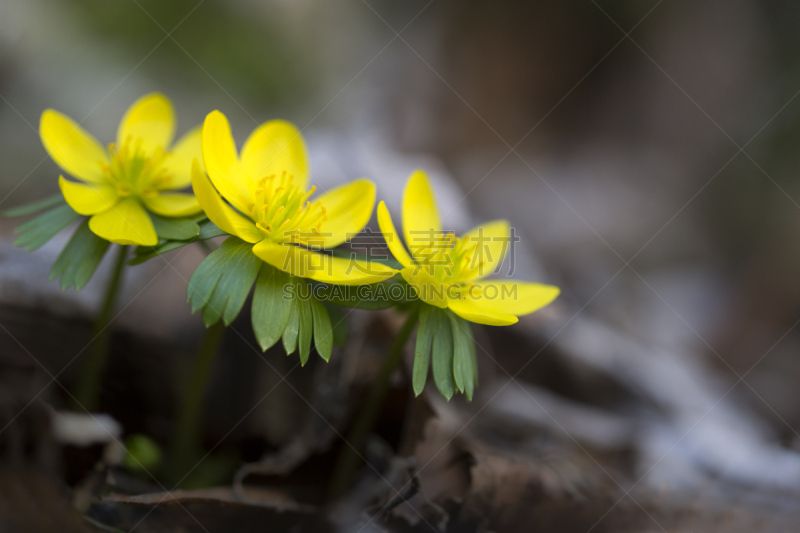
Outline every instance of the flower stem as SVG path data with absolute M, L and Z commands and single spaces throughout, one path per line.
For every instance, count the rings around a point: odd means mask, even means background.
M 391 375 L 398 364 L 402 359 L 405 343 L 417 322 L 419 311 L 416 307 L 409 315 L 393 342 L 388 356 L 384 362 L 369 391 L 346 437 L 346 442 L 339 454 L 328 489 L 328 500 L 332 501 L 342 496 L 350 486 L 354 475 L 360 464 L 366 438 L 374 427 L 389 389 L 389 382 Z
M 206 330 L 195 362 L 193 375 L 181 401 L 175 426 L 167 468 L 171 469 L 170 477 L 177 481 L 187 474 L 194 464 L 193 459 L 198 453 L 201 448 L 200 443 L 200 418 L 203 401 L 211 374 L 225 331 L 225 327 L 221 320 Z
M 95 411 L 98 406 L 100 390 L 100 382 L 106 365 L 111 336 L 110 324 L 112 320 L 112 314 L 121 283 L 123 270 L 126 262 L 127 246 L 121 245 L 117 247 L 117 253 L 110 278 L 106 287 L 104 299 L 92 333 L 93 341 L 89 349 L 88 357 L 78 384 L 75 399 L 76 407 L 90 411 Z

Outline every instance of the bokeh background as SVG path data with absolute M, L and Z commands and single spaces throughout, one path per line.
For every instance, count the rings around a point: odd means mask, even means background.
M 380 196 L 396 209 L 406 176 L 419 165 L 432 171 L 449 228 L 462 230 L 479 221 L 507 217 L 522 239 L 503 275 L 561 285 L 563 294 L 556 304 L 513 327 L 483 334 L 488 351 L 481 361 L 484 397 L 472 406 L 445 407 L 486 415 L 494 406 L 520 423 L 564 433 L 605 451 L 625 449 L 628 458 L 611 487 L 689 487 L 702 494 L 732 491 L 748 502 L 760 489 L 793 494 L 800 483 L 800 282 L 800 4 L 786 1 L 610 1 L 368 0 L 204 0 L 59 0 L 2 0 L 0 12 L 0 210 L 56 193 L 59 170 L 42 149 L 37 132 L 40 113 L 49 106 L 72 116 L 102 141 L 109 142 L 126 107 L 145 92 L 164 91 L 176 105 L 179 133 L 201 122 L 208 111 L 218 108 L 228 116 L 239 142 L 259 123 L 279 116 L 298 124 L 309 141 L 313 180 L 324 187 L 362 176 L 376 180 Z M 130 275 L 118 324 L 124 331 L 173 346 L 192 346 L 203 327 L 184 302 L 185 281 L 203 254 L 188 249 L 168 268 L 153 261 Z M 67 236 L 30 255 L 12 247 L 14 220 L 0 220 L 0 298 L 5 319 L 26 330 L 15 309 L 43 310 L 57 321 L 90 316 L 102 285 L 102 271 L 81 294 L 63 293 L 45 275 Z M 270 409 L 284 409 L 292 393 L 283 391 L 257 409 L 266 439 L 280 444 L 292 427 L 270 420 Z M 571 415 L 550 416 L 541 397 L 597 420 L 610 415 L 621 425 L 602 426 L 595 443 L 584 424 L 570 425 Z M 158 433 L 159 422 L 138 421 L 140 429 Z M 250 390 L 260 390 L 279 379 L 267 375 Z M 780 509 L 795 511 L 790 497 Z M 0 350 L 16 351 L 7 338 Z

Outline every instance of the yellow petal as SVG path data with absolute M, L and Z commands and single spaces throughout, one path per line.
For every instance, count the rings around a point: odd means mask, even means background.
M 471 322 L 487 325 L 500 326 L 512 325 L 518 321 L 517 317 L 509 314 L 495 313 L 477 306 L 473 301 L 465 297 L 462 299 L 454 299 L 448 300 L 448 307 L 455 313 L 462 318 Z
M 53 160 L 64 170 L 71 175 L 86 182 L 102 183 L 106 180 L 101 168 L 101 164 L 109 164 L 110 160 L 107 152 L 99 142 L 70 118 L 52 109 L 43 111 L 40 122 L 40 137 L 45 148 Z
M 303 277 L 326 283 L 345 285 L 361 285 L 375 283 L 392 277 L 396 271 L 384 265 L 351 259 L 345 259 L 331 256 L 289 244 L 278 244 L 268 240 L 263 240 L 255 245 L 253 249 L 254 254 L 269 264 L 298 277 Z
M 401 274 L 407 283 L 413 287 L 420 299 L 429 304 L 441 308 L 447 308 L 447 286 L 434 278 L 422 267 L 411 266 L 402 270 Z
M 91 215 L 102 212 L 115 206 L 119 199 L 117 192 L 115 187 L 108 185 L 81 184 L 68 181 L 63 176 L 59 176 L 59 185 L 65 200 L 73 210 L 82 215 Z
M 142 147 L 147 154 L 151 154 L 154 149 L 159 146 L 166 151 L 169 147 L 173 139 L 175 128 L 174 112 L 171 102 L 163 95 L 159 93 L 151 93 L 140 98 L 129 107 L 119 125 L 117 136 L 117 146 L 122 146 L 129 137 L 134 141 L 141 139 Z
M 306 147 L 301 132 L 291 123 L 280 120 L 274 120 L 263 124 L 253 131 L 245 143 L 241 153 L 241 163 L 244 173 L 249 177 L 258 180 L 263 177 L 273 175 L 280 177 L 283 172 L 294 176 L 294 184 L 303 189 L 307 189 L 308 177 L 309 173 L 308 168 Z
M 488 312 L 521 316 L 532 313 L 551 303 L 560 293 L 560 288 L 544 284 L 510 281 L 489 281 L 475 284 L 464 292 L 474 305 Z
M 144 203 L 149 210 L 157 214 L 169 217 L 180 217 L 192 215 L 198 213 L 202 210 L 196 198 L 193 194 L 183 193 L 173 193 L 171 194 L 160 194 L 156 196 L 143 198 Z
M 98 214 L 93 215 L 89 222 L 90 229 L 98 236 L 112 242 L 125 245 L 131 245 L 154 246 L 158 240 L 153 224 L 145 210 L 136 199 L 130 197 L 124 199 L 112 208 Z
M 375 199 L 375 186 L 370 180 L 360 179 L 326 192 L 311 203 L 321 202 L 322 207 L 326 209 L 326 218 L 321 227 L 320 235 L 325 247 L 330 249 L 339 245 L 358 234 L 366 225 L 371 217 Z
M 377 217 L 379 226 L 389 249 L 396 260 L 400 262 L 405 267 L 409 267 L 413 264 L 413 260 L 406 250 L 402 242 L 399 234 L 396 230 L 385 203 L 380 201 L 377 211 Z
M 251 220 L 239 214 L 224 201 L 203 173 L 199 162 L 196 158 L 192 165 L 192 182 L 194 193 L 200 205 L 208 218 L 221 229 L 250 243 L 255 243 L 263 239 L 264 235 L 259 231 Z
M 242 212 L 249 213 L 253 200 L 251 189 L 254 185 L 254 180 L 246 177 L 241 168 L 234 141 L 227 118 L 220 111 L 212 111 L 205 119 L 202 132 L 202 142 L 203 164 L 214 186 L 225 199 Z
M 411 176 L 406 186 L 403 201 L 403 226 L 406 243 L 414 257 L 420 259 L 424 257 L 424 248 L 429 247 L 431 241 L 437 237 L 441 238 L 441 222 L 434 195 L 425 172 L 417 169 Z
M 511 245 L 510 239 L 510 227 L 507 220 L 497 220 L 482 224 L 466 233 L 462 238 L 469 245 L 474 245 L 475 249 L 469 262 L 464 268 L 458 281 L 464 281 L 484 278 L 495 271 L 501 264 Z
M 164 189 L 172 190 L 183 189 L 191 184 L 191 170 L 192 162 L 195 158 L 202 162 L 201 140 L 202 126 L 198 126 L 190 131 L 178 140 L 172 150 L 172 152 L 164 163 L 164 167 L 169 173 L 172 179 Z

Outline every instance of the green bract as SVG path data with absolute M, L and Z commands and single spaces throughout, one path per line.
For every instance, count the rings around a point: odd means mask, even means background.
M 200 232 L 200 228 L 196 221 L 184 218 L 167 218 L 156 215 L 151 215 L 151 220 L 153 223 L 156 233 L 160 240 L 167 240 L 188 241 L 198 236 Z
M 88 227 L 88 220 L 84 220 L 79 226 L 51 268 L 49 278 L 52 280 L 60 277 L 60 286 L 63 291 L 73 285 L 77 292 L 84 287 L 94 273 L 107 250 L 110 243 L 94 234 Z
M 154 257 L 196 242 L 204 241 L 209 239 L 227 234 L 221 230 L 205 217 L 191 219 L 162 219 L 167 223 L 155 224 L 157 232 L 160 224 L 162 228 L 162 233 L 158 233 L 160 239 L 157 245 L 152 247 L 146 246 L 139 246 L 135 248 L 135 257 L 127 264 L 132 265 L 141 264 Z M 187 237 L 182 239 L 177 237 Z
M 74 211 L 65 201 L 61 193 L 48 198 L 13 208 L 2 213 L 7 217 L 17 217 L 40 213 L 20 225 L 14 230 L 18 234 L 13 245 L 23 247 L 28 251 L 35 251 L 61 231 L 77 221 L 83 219 L 51 268 L 49 280 L 58 279 L 62 291 L 72 287 L 79 292 L 90 280 L 108 249 L 110 242 L 98 236 L 88 228 L 88 218 Z M 197 241 L 205 240 L 225 234 L 204 216 L 194 216 L 187 218 L 168 218 L 149 213 L 159 240 L 158 245 L 151 247 L 140 246 L 136 248 L 135 256 L 128 264 L 133 265 L 142 263 L 156 256 Z
M 198 266 L 189 283 L 187 294 L 193 313 L 200 310 L 206 326 L 210 326 L 222 319 L 225 325 L 229 325 L 239 314 L 255 282 L 251 311 L 253 331 L 263 352 L 281 340 L 288 355 L 298 350 L 301 362 L 304 366 L 309 358 L 312 342 L 320 356 L 326 361 L 330 359 L 334 342 L 334 331 L 327 308 L 313 294 L 309 281 L 291 275 L 263 262 L 251 252 L 254 245 L 232 236 L 227 239 Z
M 222 318 L 225 325 L 229 325 L 238 315 L 258 274 L 260 262 L 251 252 L 252 246 L 237 238 L 230 237 L 219 248 L 213 252 L 198 266 L 190 280 L 187 290 L 187 296 L 191 306 L 192 313 L 202 309 L 202 316 L 206 326 L 211 326 Z
M 82 217 L 61 199 L 60 201 L 51 203 L 37 202 L 6 212 L 6 216 L 20 216 L 40 211 L 42 207 L 47 208 L 53 205 L 55 206 L 18 226 L 15 230 L 18 235 L 14 242 L 15 246 L 24 247 L 26 251 L 32 251 L 38 249 L 58 233 Z
M 465 393 L 471 401 L 477 381 L 477 363 L 472 334 L 469 323 L 448 310 L 443 310 L 427 304 L 421 304 L 412 376 L 413 388 L 416 395 L 422 394 L 427 378 L 429 366 L 432 366 L 435 385 L 441 394 L 449 401 L 456 391 Z

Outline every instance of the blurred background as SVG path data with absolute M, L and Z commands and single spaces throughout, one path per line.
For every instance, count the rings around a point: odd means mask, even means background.
M 74 118 L 103 142 L 109 142 L 126 107 L 145 92 L 162 91 L 175 102 L 179 134 L 200 123 L 208 111 L 218 108 L 228 116 L 240 143 L 257 124 L 279 116 L 297 124 L 308 138 L 313 181 L 324 188 L 362 176 L 372 179 L 395 213 L 407 175 L 418 166 L 432 171 L 446 226 L 457 231 L 494 218 L 509 218 L 521 239 L 502 275 L 559 285 L 563 292 L 556 304 L 510 328 L 482 331 L 481 396 L 473 403 L 430 400 L 445 433 L 473 426 L 484 450 L 541 465 L 542 450 L 571 451 L 564 463 L 591 474 L 566 484 L 541 482 L 537 503 L 555 498 L 569 509 L 593 509 L 569 515 L 578 530 L 651 530 L 707 519 L 751 531 L 754 526 L 783 530 L 775 513 L 796 525 L 800 451 L 800 188 L 800 4 L 784 1 L 519 1 L 460 0 L 362 1 L 148 0 L 2 0 L 0 16 L 0 210 L 56 193 L 59 168 L 47 157 L 38 136 L 39 114 L 50 106 Z M 126 368 L 140 368 L 106 390 L 107 408 L 130 430 L 159 435 L 168 422 L 156 405 L 169 400 L 169 375 L 148 382 L 152 369 L 191 351 L 203 327 L 185 303 L 185 281 L 204 255 L 189 248 L 167 265 L 157 260 L 131 270 L 116 326 L 141 343 Z M 12 247 L 14 220 L 0 220 L 0 323 L 42 349 L 35 355 L 59 370 L 71 358 L 54 353 L 65 325 L 91 317 L 103 282 L 102 272 L 80 293 L 62 293 L 46 274 L 68 234 L 30 255 Z M 249 351 L 236 352 L 220 372 L 215 391 L 231 405 L 211 408 L 209 443 L 214 444 L 291 366 L 274 354 L 272 371 Z M 301 411 L 291 390 L 279 387 L 232 435 L 238 460 L 256 460 L 265 448 L 280 448 L 297 429 L 274 413 Z M 546 529 L 552 507 L 543 504 L 505 516 Z M 11 339 L 3 339 L 0 350 L 23 366 L 31 362 Z M 126 422 L 121 405 L 133 396 L 147 404 Z M 21 309 L 49 322 L 44 336 Z M 494 495 L 490 512 L 517 505 Z M 235 377 L 251 369 L 256 376 L 239 388 Z M 733 507 L 755 522 L 730 518 Z M 432 481 L 428 497 L 447 492 Z M 578 505 L 575 490 L 593 503 Z

